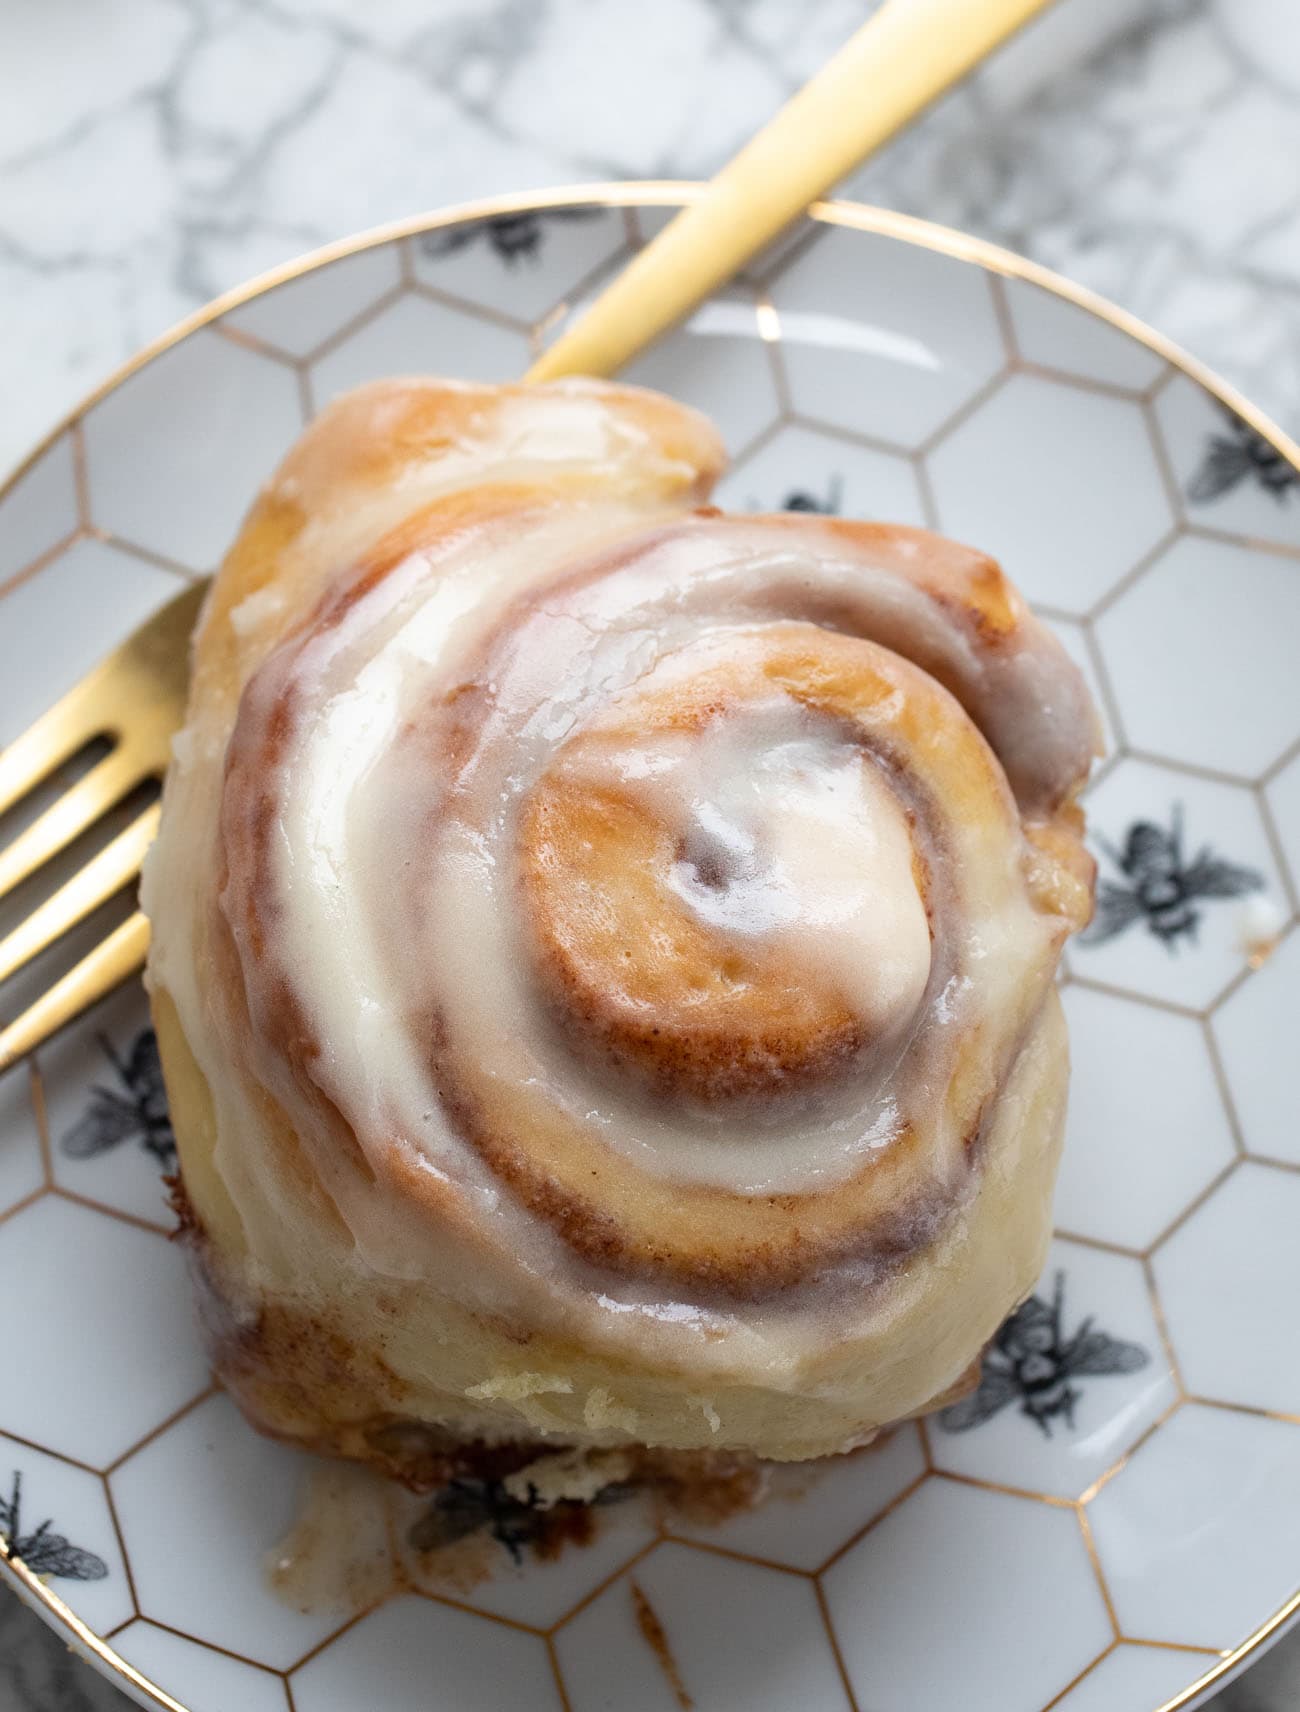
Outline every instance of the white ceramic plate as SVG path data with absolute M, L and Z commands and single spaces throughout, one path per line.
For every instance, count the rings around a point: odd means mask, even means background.
M 0 1083 L 0 1525 L 40 1580 L 7 1563 L 0 1572 L 144 1705 L 241 1712 L 593 1711 L 862 1712 L 1148 1712 L 1194 1706 L 1297 1611 L 1300 1487 L 1300 1082 L 1295 1068 L 1300 862 L 1300 469 L 1294 447 L 1165 343 L 1106 306 L 1000 251 L 894 215 L 838 204 L 630 371 L 713 414 L 736 456 L 719 498 L 732 508 L 819 508 L 931 525 L 990 550 L 1059 630 L 1097 692 L 1112 746 L 1089 791 L 1102 878 L 1097 929 L 1070 952 L 1065 988 L 1076 1066 L 1055 1247 L 1037 1296 L 1002 1331 L 976 1398 L 824 1470 L 753 1514 L 669 1540 L 625 1508 L 592 1547 L 494 1578 L 456 1596 L 403 1591 L 368 1609 L 289 1610 L 265 1585 L 261 1558 L 291 1520 L 305 1459 L 258 1439 L 206 1381 L 160 1181 L 171 1147 L 141 992 L 122 992 Z M 120 376 L 44 446 L 0 499 L 0 741 L 6 741 L 156 605 L 215 564 L 253 491 L 315 407 L 354 382 L 409 369 L 505 379 L 681 197 L 681 187 L 625 186 L 457 211 L 339 246 L 213 305 Z

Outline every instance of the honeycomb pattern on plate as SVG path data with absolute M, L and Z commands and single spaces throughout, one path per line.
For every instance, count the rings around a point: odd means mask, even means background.
M 163 1181 L 175 1159 L 142 992 L 120 992 L 0 1082 L 0 1530 L 94 1633 L 191 1712 L 424 1708 L 435 1676 L 448 1711 L 499 1707 L 927 1712 L 960 1683 L 971 1712 L 1154 1712 L 1228 1656 L 1294 1592 L 1291 1516 L 1300 1493 L 1300 1401 L 1293 1364 L 1300 1117 L 1286 1033 L 1300 997 L 1300 711 L 1290 654 L 1300 607 L 1300 478 L 1279 453 L 1161 355 L 1063 296 L 874 230 L 805 230 L 636 364 L 632 377 L 673 391 L 718 418 L 735 458 L 719 496 L 731 508 L 835 512 L 925 523 L 991 549 L 1060 631 L 1098 696 L 1109 742 L 1088 805 L 1102 876 L 1099 916 L 1062 976 L 1077 1070 L 1054 1248 L 1040 1288 L 1000 1332 L 971 1398 L 828 1466 L 779 1470 L 767 1505 L 717 1525 L 659 1525 L 620 1509 L 590 1548 L 453 1593 L 397 1569 L 357 1607 L 292 1610 L 267 1590 L 260 1561 L 288 1525 L 306 1458 L 257 1438 L 209 1382 L 196 1354 Z M 174 344 L 86 410 L 0 498 L 0 742 L 10 737 L 177 586 L 211 570 L 256 486 L 316 407 L 359 380 L 425 367 L 493 378 L 516 374 L 661 219 L 660 211 L 582 206 L 513 213 L 382 243 L 280 283 Z

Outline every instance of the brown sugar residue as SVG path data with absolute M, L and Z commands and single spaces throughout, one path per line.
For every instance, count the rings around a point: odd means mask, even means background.
M 1239 947 L 1249 969 L 1257 972 L 1273 955 L 1281 941 L 1285 918 L 1275 899 L 1267 893 L 1249 898 L 1240 906 L 1237 917 L 1237 938 Z
M 539 1455 L 537 1447 L 499 1447 L 473 1465 L 487 1472 L 459 1473 L 433 1493 L 415 1494 L 371 1469 L 341 1462 L 321 1463 L 310 1476 L 293 1527 L 267 1557 L 270 1586 L 284 1601 L 301 1610 L 360 1611 L 403 1587 L 466 1593 L 498 1573 L 518 1573 L 530 1562 L 547 1563 L 598 1538 L 610 1510 L 637 1503 L 662 1522 L 678 1518 L 710 1526 L 756 1506 L 769 1492 L 771 1468 L 744 1454 L 637 1449 L 587 1452 L 549 1450 Z
M 601 1512 L 589 1504 L 561 1504 L 539 1513 L 537 1526 L 519 1546 L 519 1555 L 516 1559 L 486 1525 L 449 1543 L 428 1543 L 428 1505 L 400 1534 L 398 1549 L 400 1577 L 405 1585 L 418 1589 L 465 1593 L 509 1569 L 518 1572 L 530 1561 L 542 1563 L 558 1560 L 569 1547 L 584 1547 L 596 1539 L 601 1527 Z
M 690 1712 L 695 1704 L 685 1685 L 662 1624 L 639 1583 L 634 1578 L 628 1582 L 638 1629 L 657 1660 L 680 1708 L 685 1712 Z
M 201 1231 L 200 1223 L 194 1210 L 180 1173 L 163 1174 L 162 1181 L 165 1191 L 167 1204 L 177 1221 L 177 1225 L 169 1234 L 173 1240 L 181 1240 L 199 1235 Z
M 596 1536 L 596 1512 L 591 1504 L 571 1503 L 555 1506 L 546 1513 L 544 1522 L 532 1543 L 533 1554 L 541 1561 L 552 1561 L 560 1557 L 568 1545 L 587 1546 Z
M 699 1525 L 716 1525 L 761 1503 L 767 1494 L 771 1466 L 743 1453 L 668 1451 L 645 1450 L 634 1453 L 631 1481 L 649 1491 L 661 1516 L 667 1520 L 677 1517 Z
M 413 1526 L 399 1536 L 396 1547 L 401 1584 L 410 1589 L 464 1595 L 491 1580 L 503 1567 L 505 1560 L 500 1545 L 484 1532 L 475 1533 L 448 1545 L 422 1549 L 412 1543 L 410 1534 L 415 1531 Z
M 285 1603 L 303 1612 L 330 1610 L 348 1613 L 372 1606 L 394 1589 L 396 1578 L 389 1514 L 390 1484 L 366 1469 L 342 1463 L 320 1464 L 309 1475 L 294 1524 L 267 1556 L 266 1573 L 273 1589 Z

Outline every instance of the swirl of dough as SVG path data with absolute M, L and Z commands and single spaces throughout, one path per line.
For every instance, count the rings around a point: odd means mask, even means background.
M 620 388 L 553 389 L 548 405 L 560 440 L 567 409 L 599 449 L 538 469 L 537 397 L 503 388 L 480 467 L 428 491 L 361 471 L 376 517 L 324 547 L 312 505 L 292 547 L 312 569 L 295 594 L 279 537 L 258 599 L 284 599 L 272 624 L 255 604 L 237 668 L 239 604 L 210 614 L 198 661 L 227 649 L 219 687 L 196 692 L 210 710 L 211 886 L 198 917 L 217 975 L 214 994 L 177 1004 L 190 1050 L 217 1095 L 212 1162 L 242 1248 L 271 1272 L 292 1273 L 283 1232 L 305 1198 L 367 1279 L 410 1282 L 466 1314 L 595 1355 L 627 1377 L 622 1435 L 693 1444 L 678 1428 L 646 1428 L 668 1371 L 744 1391 L 795 1391 L 830 1348 L 888 1320 L 897 1280 L 963 1239 L 987 1185 L 1017 1149 L 1036 1151 L 1022 1253 L 1040 1251 L 1064 1068 L 1052 983 L 1062 941 L 1089 918 L 1093 880 L 1075 800 L 1095 747 L 1095 719 L 1076 669 L 988 558 L 919 530 L 805 517 L 733 518 L 690 508 L 717 459 L 705 432 Z M 620 1437 L 589 1400 L 619 1394 L 618 1383 L 587 1386 L 582 1405 L 523 1403 L 502 1381 L 500 1356 L 436 1375 L 444 1422 Z M 833 1426 L 790 1441 L 825 1449 L 924 1403 L 956 1377 L 1029 1279 L 988 1261 L 975 1344 L 954 1326 L 938 1359 L 870 1405 L 836 1394 Z M 1038 1099 L 1045 1114 L 1008 1141 L 1007 1112 Z M 283 1139 L 272 1166 L 246 1139 L 267 1126 Z M 726 1418 L 724 1441 L 783 1451 Z M 155 982 L 179 993 L 163 933 Z M 329 423 L 288 468 L 291 495 Z M 231 1062 L 244 1098 L 221 1113 Z

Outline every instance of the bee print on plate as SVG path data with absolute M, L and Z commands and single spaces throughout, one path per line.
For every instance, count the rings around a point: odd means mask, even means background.
M 789 492 L 781 503 L 781 509 L 790 512 L 830 515 L 840 514 L 843 486 L 843 479 L 838 473 L 830 477 L 825 496 L 820 496 L 804 489 L 796 489 Z
M 1126 1342 L 1094 1328 L 1091 1317 L 1084 1319 L 1071 1337 L 1064 1336 L 1064 1273 L 1057 1272 L 1050 1302 L 1034 1294 L 1004 1322 L 983 1358 L 979 1385 L 972 1394 L 938 1412 L 939 1427 L 952 1434 L 967 1431 L 992 1418 L 1012 1403 L 1049 1438 L 1055 1421 L 1062 1420 L 1067 1428 L 1074 1428 L 1074 1410 L 1082 1394 L 1074 1381 L 1080 1378 L 1134 1373 L 1149 1364 L 1150 1356 L 1140 1344 Z
M 106 1036 L 97 1036 L 99 1044 L 117 1078 L 117 1087 L 93 1086 L 87 1111 L 61 1139 L 61 1150 L 73 1159 L 91 1159 L 134 1137 L 162 1165 L 173 1169 L 176 1159 L 176 1146 L 168 1110 L 156 1037 L 152 1029 L 141 1030 L 126 1054 L 118 1054 Z
M 1209 503 L 1234 489 L 1244 481 L 1250 480 L 1280 504 L 1288 501 L 1292 490 L 1300 485 L 1300 475 L 1282 453 L 1250 425 L 1225 406 L 1220 406 L 1228 432 L 1210 433 L 1202 462 L 1189 480 L 1188 499 L 1197 504 Z
M 52 1531 L 52 1519 L 47 1519 L 27 1535 L 22 1532 L 21 1507 L 22 1476 L 20 1471 L 14 1470 L 9 1501 L 0 1499 L 0 1552 L 6 1558 L 18 1558 L 32 1574 L 86 1581 L 104 1579 L 108 1574 L 107 1565 L 98 1555 L 70 1544 L 65 1537 Z
M 535 262 L 540 254 L 547 225 L 554 222 L 591 219 L 599 213 L 599 209 L 578 207 L 504 214 L 477 221 L 460 224 L 424 234 L 419 241 L 422 253 L 431 260 L 451 255 L 481 242 L 509 268 L 513 268 L 522 260 Z
M 824 495 L 814 492 L 811 488 L 797 487 L 790 488 L 777 506 L 777 510 L 802 514 L 836 516 L 840 514 L 843 494 L 843 479 L 837 472 L 829 477 Z M 748 502 L 748 509 L 752 512 L 761 512 L 768 509 L 763 501 L 751 495 Z
M 1135 923 L 1144 921 L 1147 931 L 1173 952 L 1183 938 L 1195 942 L 1204 902 L 1240 897 L 1263 888 L 1264 879 L 1256 870 L 1221 859 L 1206 845 L 1189 862 L 1183 853 L 1183 805 L 1174 804 L 1168 831 L 1153 822 L 1139 821 L 1130 826 L 1119 849 L 1098 834 L 1097 842 L 1105 856 L 1123 878 L 1101 877 L 1098 882 L 1095 918 L 1080 940 L 1083 945 L 1101 944 L 1118 936 Z
M 516 1564 L 522 1563 L 525 1547 L 532 1547 L 539 1556 L 553 1555 L 567 1538 L 582 1544 L 592 1533 L 591 1508 L 608 1506 L 634 1496 L 634 1484 L 617 1480 L 599 1490 L 587 1504 L 566 1500 L 544 1505 L 531 1482 L 521 1494 L 499 1478 L 455 1478 L 436 1494 L 428 1511 L 408 1531 L 408 1541 L 417 1552 L 437 1550 L 482 1530 L 504 1548 Z

